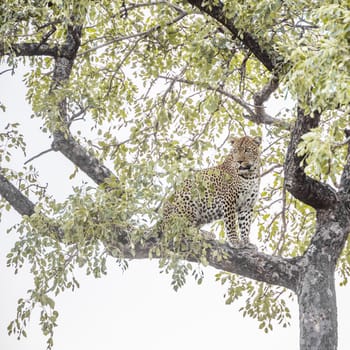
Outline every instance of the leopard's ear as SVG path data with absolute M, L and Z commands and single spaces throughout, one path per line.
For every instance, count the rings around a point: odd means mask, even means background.
M 260 145 L 262 141 L 262 138 L 259 136 L 257 136 L 253 138 L 253 141 L 258 145 Z
M 231 144 L 232 145 L 237 142 L 240 138 L 236 137 L 231 137 L 230 136 L 229 141 Z

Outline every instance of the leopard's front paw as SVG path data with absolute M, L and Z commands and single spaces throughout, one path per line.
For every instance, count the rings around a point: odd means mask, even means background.
M 228 241 L 229 245 L 233 248 L 240 249 L 247 249 L 256 250 L 258 249 L 256 245 L 253 244 L 248 241 L 244 241 L 239 240 L 235 241 Z
M 240 241 L 241 248 L 244 249 L 258 250 L 258 247 L 252 243 L 248 241 Z
M 228 243 L 230 247 L 234 248 L 238 249 L 236 248 L 241 248 L 240 246 L 240 242 L 237 238 L 237 240 L 227 240 L 227 244 Z

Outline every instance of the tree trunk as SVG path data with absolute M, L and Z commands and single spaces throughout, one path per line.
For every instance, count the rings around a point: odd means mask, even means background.
M 320 260 L 309 266 L 308 266 L 302 278 L 298 292 L 300 330 L 300 350 L 337 350 L 337 312 L 336 297 L 334 279 L 334 269 L 327 256 L 322 256 Z
M 299 308 L 300 332 L 300 350 L 337 350 L 337 311 L 335 285 L 335 272 L 337 261 L 347 239 L 349 232 L 349 213 L 345 201 L 340 200 L 338 205 L 328 210 L 318 210 L 317 217 L 316 231 L 306 252 L 298 263 L 300 267 L 299 280 L 296 291 L 298 296 Z

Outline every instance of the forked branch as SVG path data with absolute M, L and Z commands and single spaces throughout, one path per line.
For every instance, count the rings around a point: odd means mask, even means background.
M 334 189 L 328 185 L 312 178 L 306 175 L 302 164 L 302 158 L 298 156 L 296 150 L 302 136 L 313 128 L 319 126 L 320 114 L 317 110 L 311 115 L 305 115 L 304 111 L 300 108 L 298 108 L 296 124 L 295 124 L 289 144 L 284 167 L 286 189 L 295 197 L 299 200 L 311 206 L 316 209 L 327 209 L 337 202 L 337 195 Z

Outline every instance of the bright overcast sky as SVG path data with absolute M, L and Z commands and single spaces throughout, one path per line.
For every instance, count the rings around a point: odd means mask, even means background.
M 266 334 L 258 328 L 258 323 L 248 318 L 243 318 L 239 310 L 240 304 L 225 305 L 224 296 L 225 288 L 215 281 L 214 275 L 217 271 L 211 268 L 205 269 L 205 279 L 200 287 L 190 279 L 184 288 L 177 292 L 172 291 L 169 277 L 159 273 L 156 261 L 143 261 L 131 262 L 128 270 L 123 274 L 111 258 L 107 277 L 97 280 L 91 277 L 86 277 L 83 271 L 77 274 L 81 287 L 73 293 L 67 292 L 59 296 L 55 301 L 60 315 L 55 333 L 55 349 L 68 350 L 92 350 L 101 349 L 142 350 L 253 349 L 286 350 L 296 350 L 299 346 L 298 314 L 296 301 L 290 303 L 293 318 L 291 327 L 285 329 L 276 325 L 273 332 Z M 12 270 L 6 267 L 6 255 L 16 240 L 16 234 L 6 234 L 6 229 L 20 218 L 16 213 L 5 213 L 0 224 L 0 350 L 43 350 L 47 347 L 39 327 L 38 312 L 34 312 L 28 331 L 28 338 L 18 341 L 15 336 L 7 336 L 7 325 L 15 318 L 18 299 L 26 296 L 26 291 L 32 287 L 32 278 L 25 267 L 18 275 L 14 275 Z M 50 147 L 50 139 L 40 133 L 38 121 L 30 119 L 31 111 L 25 101 L 25 89 L 20 73 L 13 76 L 8 73 L 0 75 L 0 99 L 7 107 L 6 113 L 1 112 L 0 131 L 9 122 L 25 123 L 25 136 L 32 135 L 25 140 L 30 146 L 28 158 Z M 48 191 L 57 198 L 63 200 L 70 192 L 72 184 L 67 178 L 74 168 L 64 157 L 56 153 L 50 153 L 32 162 L 39 169 L 43 183 L 49 182 Z M 350 286 L 338 288 L 339 350 L 350 349 L 350 335 L 348 322 L 350 310 L 349 292 Z M 23 165 L 23 159 L 13 159 L 13 167 L 17 169 Z M 85 177 L 81 176 L 73 183 L 78 184 Z

